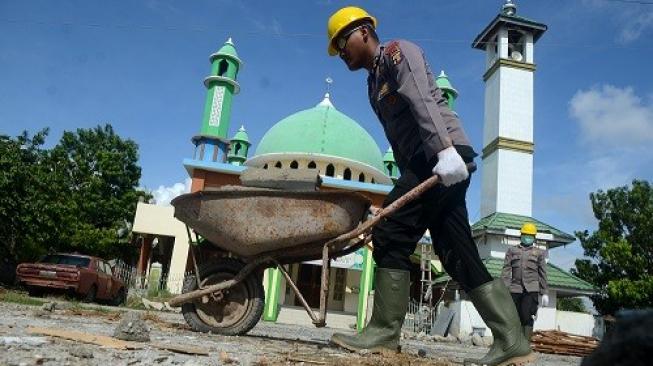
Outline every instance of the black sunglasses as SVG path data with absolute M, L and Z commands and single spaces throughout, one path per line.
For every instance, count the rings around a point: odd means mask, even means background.
M 355 32 L 361 29 L 366 27 L 366 25 L 361 25 L 352 29 L 346 33 L 342 35 L 338 36 L 337 40 L 336 41 L 336 47 L 337 51 L 341 52 L 346 46 L 348 40 L 351 35 Z

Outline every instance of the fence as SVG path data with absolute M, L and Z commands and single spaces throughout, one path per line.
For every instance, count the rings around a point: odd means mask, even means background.
M 408 309 L 402 330 L 406 332 L 430 334 L 436 319 L 436 311 L 435 307 L 428 306 L 423 304 L 422 305 L 417 301 L 411 300 L 408 305 Z
M 162 273 L 160 272 L 156 273 L 151 269 L 149 275 L 140 275 L 135 267 L 129 265 L 121 261 L 117 261 L 114 265 L 114 275 L 123 281 L 128 289 L 130 294 L 135 294 L 139 296 L 156 296 L 170 294 L 177 294 L 181 292 L 185 278 L 189 276 L 193 276 L 193 272 L 179 273 L 175 273 L 171 274 L 166 272 Z

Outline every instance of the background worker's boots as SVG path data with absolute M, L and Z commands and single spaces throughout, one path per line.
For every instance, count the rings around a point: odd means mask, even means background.
M 535 360 L 535 354 L 530 350 L 530 345 L 524 336 L 523 329 L 510 293 L 501 280 L 497 279 L 484 284 L 469 292 L 469 296 L 487 326 L 491 329 L 494 340 L 489 352 L 482 359 L 468 359 L 464 360 L 464 365 L 478 365 L 497 366 L 512 365 L 519 366 L 526 365 Z
M 409 299 L 410 275 L 409 271 L 392 269 L 378 268 L 376 272 L 373 312 L 369 323 L 360 334 L 352 335 L 337 333 L 332 336 L 331 342 L 351 351 L 368 350 L 372 352 L 400 352 L 399 341 Z
M 532 337 L 533 330 L 533 326 L 524 326 L 523 329 L 524 335 L 526 339 L 530 342 Z

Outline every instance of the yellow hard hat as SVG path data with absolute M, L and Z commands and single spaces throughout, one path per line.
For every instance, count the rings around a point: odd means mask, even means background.
M 530 222 L 525 222 L 527 223 L 524 223 L 521 229 L 521 234 L 534 235 L 538 234 L 537 233 L 537 229 L 536 225 Z
M 339 53 L 333 45 L 333 42 L 343 30 L 351 24 L 358 21 L 365 20 L 369 20 L 376 29 L 377 24 L 377 20 L 363 9 L 358 7 L 350 6 L 339 9 L 329 18 L 327 27 L 328 43 L 328 54 L 333 57 Z

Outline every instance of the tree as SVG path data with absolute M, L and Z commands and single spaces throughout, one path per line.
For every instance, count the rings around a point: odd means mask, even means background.
M 48 130 L 43 130 L 31 138 L 26 132 L 14 139 L 0 135 L 0 251 L 0 255 L 6 255 L 18 261 L 33 260 L 50 250 L 63 251 L 74 251 L 105 257 L 125 257 L 136 250 L 127 240 L 136 205 L 141 196 L 147 201 L 151 196 L 137 188 L 141 172 L 138 163 L 138 147 L 132 140 L 120 138 L 109 124 L 91 129 L 79 129 L 75 132 L 65 132 L 59 143 L 51 150 L 42 149 Z
M 556 302 L 556 309 L 564 311 L 577 312 L 585 313 L 588 311 L 585 307 L 581 298 L 573 297 L 569 298 L 558 298 Z
M 126 239 L 126 234 L 130 229 L 139 197 L 147 200 L 152 197 L 147 193 L 137 189 L 142 170 L 138 165 L 138 146 L 134 141 L 120 138 L 109 124 L 92 129 L 78 129 L 76 133 L 64 132 L 59 144 L 52 149 L 52 157 L 54 165 L 61 168 L 69 189 L 69 204 L 74 207 L 75 219 L 71 225 L 71 230 L 62 245 L 62 249 L 89 252 L 108 257 L 117 255 L 134 249 Z
M 56 183 L 61 181 L 55 174 L 51 174 L 48 164 L 48 151 L 41 148 L 49 131 L 46 128 L 32 137 L 26 132 L 15 138 L 0 135 L 0 257 L 7 258 L 13 261 L 20 261 L 37 257 L 48 250 L 48 245 L 56 241 L 61 228 L 60 215 L 57 211 L 61 208 L 57 202 L 50 202 L 52 193 L 61 189 Z
M 598 229 L 590 234 L 587 230 L 576 233 L 586 256 L 591 259 L 577 259 L 572 273 L 597 286 L 598 292 L 592 299 L 595 307 L 602 314 L 612 314 L 623 308 L 643 308 L 653 306 L 653 240 L 650 236 L 653 232 L 653 189 L 648 181 L 634 180 L 631 187 L 625 186 L 589 194 L 594 214 L 599 223 Z

